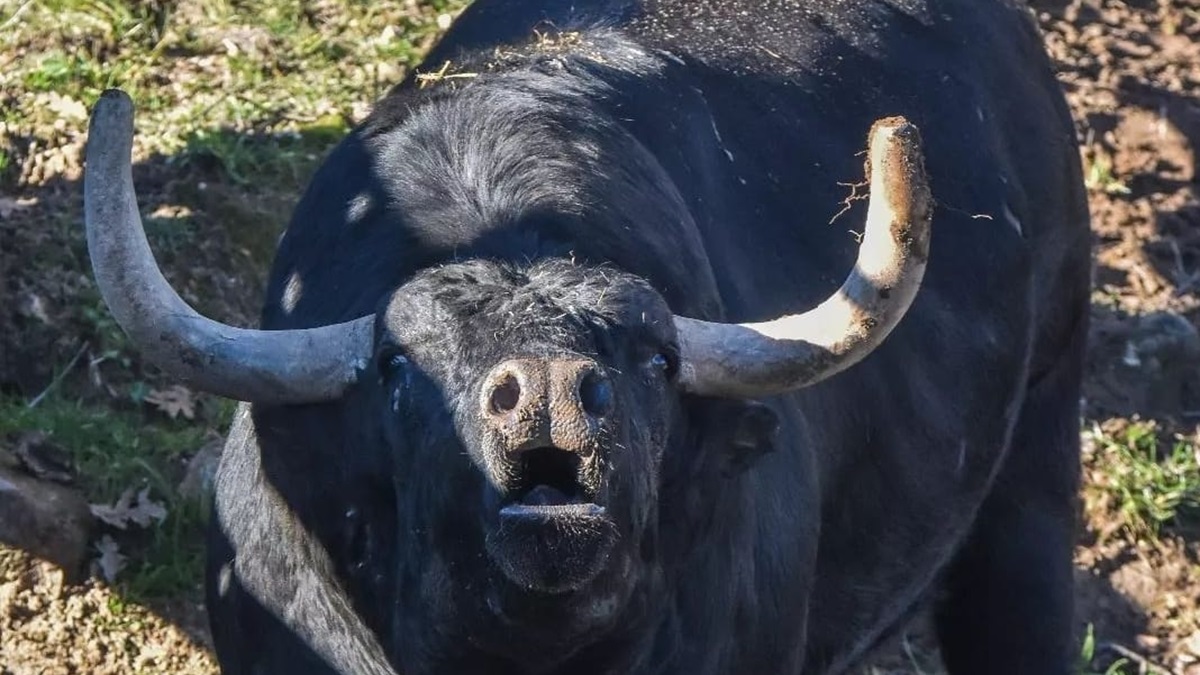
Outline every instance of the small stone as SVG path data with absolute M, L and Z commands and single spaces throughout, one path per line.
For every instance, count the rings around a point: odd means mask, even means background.
M 1200 658 L 1200 631 L 1198 631 L 1185 640 L 1184 647 L 1192 654 Z
M 0 541 L 60 567 L 69 579 L 73 580 L 83 573 L 89 533 L 92 519 L 86 500 L 76 491 L 67 487 L 39 480 L 4 466 L 0 466 Z
M 1169 312 L 1153 312 L 1139 318 L 1129 333 L 1121 362 L 1127 372 L 1131 386 L 1127 394 L 1143 410 L 1153 410 L 1164 416 L 1177 416 L 1188 407 L 1186 403 L 1188 389 L 1200 374 L 1200 332 L 1185 317 Z
M 73 484 L 75 477 L 75 470 L 69 453 L 51 442 L 48 434 L 40 431 L 33 431 L 22 434 L 17 440 L 13 453 L 24 471 L 37 479 L 64 484 Z
M 1143 560 L 1138 559 L 1126 564 L 1113 572 L 1110 577 L 1112 587 L 1126 597 L 1143 607 L 1149 607 L 1161 600 L 1160 596 L 1161 588 L 1152 568 Z

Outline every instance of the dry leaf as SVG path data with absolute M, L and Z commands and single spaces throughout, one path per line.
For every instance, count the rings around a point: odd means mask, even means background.
M 93 516 L 110 525 L 124 530 L 128 519 L 126 515 L 131 507 L 135 492 L 131 488 L 123 492 L 114 505 L 93 504 L 88 505 Z
M 162 522 L 167 517 L 167 510 L 162 504 L 153 500 L 149 496 L 149 488 L 147 487 L 138 493 L 137 505 L 129 511 L 129 519 L 144 528 L 149 526 L 152 521 Z
M 118 544 L 109 535 L 105 535 L 95 546 L 100 555 L 96 562 L 105 580 L 110 583 L 114 581 L 118 573 L 124 568 L 126 559 L 124 555 L 119 552 Z
M 195 401 L 193 393 L 188 389 L 180 385 L 174 385 L 168 388 L 151 390 L 144 400 L 167 414 L 174 420 L 180 413 L 189 420 L 194 419 L 195 409 Z
M 90 510 L 94 517 L 114 527 L 124 530 L 130 521 L 143 528 L 147 527 L 154 521 L 161 523 L 167 515 L 167 509 L 160 503 L 155 501 L 149 497 L 149 487 L 138 492 L 134 504 L 134 492 L 132 488 L 125 490 L 114 505 L 90 504 Z

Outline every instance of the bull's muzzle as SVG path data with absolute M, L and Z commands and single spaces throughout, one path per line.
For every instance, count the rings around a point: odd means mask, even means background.
M 480 400 L 482 422 L 496 450 L 508 455 L 541 448 L 553 448 L 589 458 L 600 450 L 605 417 L 614 409 L 613 385 L 600 366 L 591 360 L 568 358 L 531 358 L 507 360 L 496 366 L 484 380 Z

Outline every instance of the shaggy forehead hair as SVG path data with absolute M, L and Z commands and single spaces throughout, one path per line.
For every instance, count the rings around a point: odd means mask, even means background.
M 531 44 L 525 54 L 513 53 L 505 64 L 464 62 L 459 69 L 478 70 L 466 84 L 438 83 L 423 95 L 420 104 L 410 109 L 403 125 L 386 115 L 374 120 L 368 134 L 377 145 L 379 170 L 398 179 L 406 206 L 430 217 L 450 207 L 457 222 L 444 223 L 449 228 L 466 226 L 462 219 L 492 221 L 515 212 L 551 207 L 557 212 L 581 215 L 604 204 L 594 192 L 595 183 L 624 178 L 613 174 L 633 158 L 651 159 L 630 147 L 637 144 L 612 119 L 579 102 L 604 99 L 610 88 L 602 74 L 648 70 L 658 62 L 639 51 L 618 63 L 599 63 L 587 57 L 595 48 L 589 44 L 564 53 L 544 54 Z M 589 36 L 590 43 L 603 38 Z
M 428 270 L 413 278 L 400 292 L 411 297 L 425 297 L 432 301 L 437 311 L 462 324 L 486 317 L 489 330 L 506 343 L 519 333 L 527 339 L 558 342 L 607 334 L 610 341 L 613 331 L 644 333 L 644 324 L 665 318 L 657 315 L 664 309 L 655 292 L 643 279 L 606 266 L 583 266 L 561 258 L 548 258 L 527 265 L 487 260 L 469 260 Z

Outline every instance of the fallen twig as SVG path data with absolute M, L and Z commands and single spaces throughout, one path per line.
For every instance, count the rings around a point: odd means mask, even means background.
M 31 409 L 35 407 L 50 393 L 54 390 L 71 371 L 86 351 L 90 346 L 90 342 L 84 341 L 81 347 L 63 370 L 54 379 L 46 388 L 27 404 L 27 408 Z

